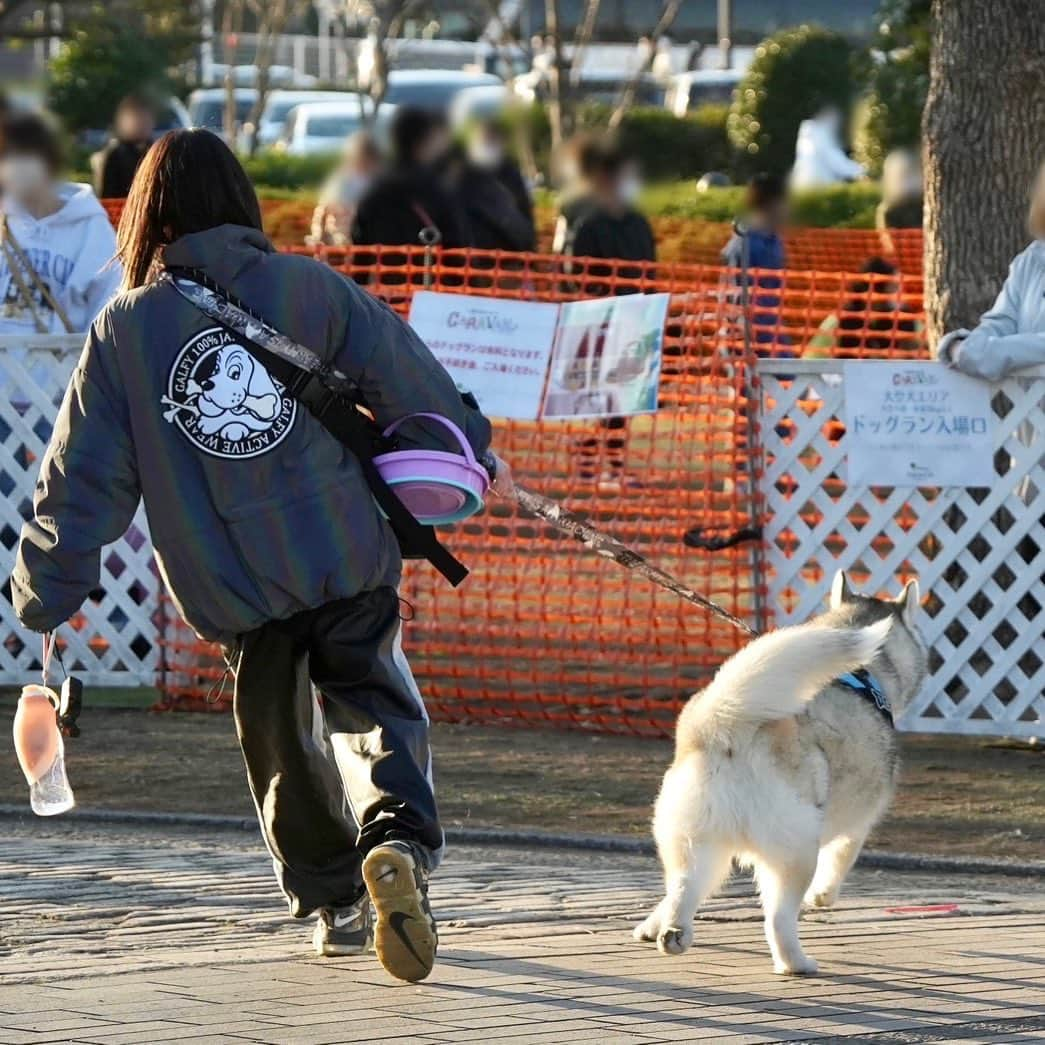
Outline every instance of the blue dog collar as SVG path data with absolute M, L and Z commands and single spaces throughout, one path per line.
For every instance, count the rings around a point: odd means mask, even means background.
M 872 702 L 877 710 L 893 725 L 892 709 L 889 700 L 876 678 L 864 669 L 850 673 L 846 673 L 838 677 L 838 682 Z

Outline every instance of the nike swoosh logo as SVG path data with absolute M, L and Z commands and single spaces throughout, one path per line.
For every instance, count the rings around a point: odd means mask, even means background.
M 360 916 L 357 912 L 346 916 L 335 915 L 333 922 L 333 927 L 339 929 L 359 921 Z
M 403 945 L 421 966 L 426 967 L 429 963 L 419 955 L 405 930 L 405 922 L 417 920 L 404 912 L 392 912 L 388 918 L 389 923 Z

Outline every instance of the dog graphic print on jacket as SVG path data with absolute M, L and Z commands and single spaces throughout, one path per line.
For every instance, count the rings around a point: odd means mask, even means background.
M 286 436 L 293 424 L 296 414 L 296 401 L 285 394 L 285 390 L 230 332 L 222 328 L 211 328 L 197 335 L 179 351 L 169 376 L 167 393 L 162 399 L 165 420 L 176 426 L 198 448 L 211 455 L 233 459 L 255 457 L 273 448 Z

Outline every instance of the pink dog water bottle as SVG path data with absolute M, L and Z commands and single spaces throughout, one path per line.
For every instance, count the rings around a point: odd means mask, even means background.
M 64 745 L 55 714 L 59 697 L 54 691 L 42 685 L 28 685 L 23 688 L 14 720 L 14 743 L 18 760 L 30 788 L 30 802 L 33 812 L 41 816 L 57 815 L 71 809 L 76 802 L 67 778 L 64 763 Z
M 17 758 L 30 788 L 31 809 L 39 816 L 50 816 L 62 813 L 73 807 L 75 800 L 67 778 L 64 763 L 64 745 L 57 715 L 62 699 L 47 685 L 50 662 L 56 650 L 56 635 L 52 631 L 43 637 L 42 670 L 43 684 L 23 686 L 13 725 L 13 737 Z M 79 707 L 79 693 L 77 689 L 77 711 Z M 67 679 L 67 685 L 75 680 Z

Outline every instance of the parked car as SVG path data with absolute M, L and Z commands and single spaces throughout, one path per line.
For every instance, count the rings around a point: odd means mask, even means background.
M 223 131 L 226 100 L 226 89 L 222 87 L 197 89 L 190 95 L 188 109 L 191 126 L 206 128 L 220 135 Z M 257 98 L 257 90 L 250 87 L 238 87 L 234 89 L 236 113 L 236 123 L 239 127 L 249 119 Z
M 733 94 L 743 75 L 739 69 L 719 70 L 703 69 L 676 74 L 672 77 L 664 102 L 664 107 L 677 116 L 681 117 L 705 104 L 720 103 L 728 103 L 732 100 Z
M 467 87 L 458 92 L 451 103 L 449 114 L 451 124 L 455 127 L 460 127 L 473 121 L 497 118 L 507 109 L 513 97 L 504 83 Z
M 301 104 L 290 111 L 276 147 L 292 155 L 311 155 L 334 153 L 340 150 L 346 138 L 364 127 L 363 114 L 357 97 L 350 102 L 318 102 Z M 380 105 L 372 129 L 380 142 L 386 134 L 396 106 Z M 372 111 L 372 104 L 368 97 L 364 101 L 367 111 Z
M 269 68 L 269 85 L 273 87 L 298 88 L 305 89 L 315 86 L 318 82 L 318 78 L 309 74 L 301 73 L 289 66 L 272 64 Z M 256 65 L 244 65 L 232 66 L 232 76 L 234 85 L 238 87 L 256 87 L 258 72 Z M 217 63 L 210 66 L 206 79 L 206 86 L 217 87 L 223 85 L 229 70 L 229 65 Z
M 625 71 L 603 71 L 595 69 L 585 69 L 571 81 L 571 92 L 580 99 L 610 105 L 616 105 L 631 80 L 631 75 Z M 514 87 L 517 97 L 526 104 L 547 100 L 549 95 L 548 84 L 543 74 L 538 70 L 514 80 Z M 664 101 L 664 86 L 650 74 L 641 77 L 637 86 L 633 105 L 647 107 L 660 107 Z
M 257 144 L 262 147 L 272 146 L 282 135 L 285 123 L 292 110 L 298 106 L 305 104 L 333 102 L 358 105 L 359 96 L 356 92 L 340 91 L 280 90 L 271 91 L 267 96 L 259 122 L 257 133 Z
M 456 96 L 467 88 L 503 85 L 499 77 L 489 73 L 471 72 L 456 70 L 394 70 L 389 73 L 387 91 L 383 101 L 389 105 L 417 107 L 442 112 L 448 111 Z

